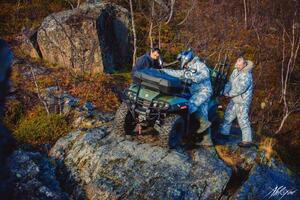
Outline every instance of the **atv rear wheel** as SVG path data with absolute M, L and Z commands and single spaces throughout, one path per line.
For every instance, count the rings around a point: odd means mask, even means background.
M 185 126 L 185 122 L 182 116 L 181 116 L 177 114 L 171 114 L 165 118 L 163 124 L 162 124 L 159 132 L 159 136 L 160 142 L 164 147 L 175 148 L 181 145 L 183 135 L 184 135 Z
M 127 106 L 128 105 L 124 102 L 123 101 L 121 105 L 119 108 L 116 113 L 114 121 L 114 132 L 120 135 L 131 135 L 136 125 L 135 121 Z

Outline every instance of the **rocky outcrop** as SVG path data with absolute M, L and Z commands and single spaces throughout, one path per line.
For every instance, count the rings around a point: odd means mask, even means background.
M 235 195 L 234 199 L 240 200 L 247 199 L 282 199 L 295 200 L 299 199 L 300 193 L 300 180 L 299 176 L 288 170 L 288 169 L 284 164 L 279 162 L 272 159 L 269 164 L 258 164 L 250 171 L 249 177 Z
M 14 181 L 13 194 L 13 199 L 21 199 L 44 200 L 65 200 L 69 199 L 67 193 L 63 192 L 58 181 L 56 180 L 55 167 L 48 158 L 37 152 L 29 152 L 22 150 L 17 150 L 10 156 L 7 162 L 7 165 L 10 169 L 11 177 Z
M 19 46 L 18 50 L 20 50 L 22 54 L 23 54 L 35 59 L 40 59 L 42 56 L 37 43 L 37 30 L 34 30 L 26 29 L 24 30 L 23 30 L 22 34 L 21 34 L 16 38 L 19 44 Z
M 57 13 L 54 13 L 45 18 L 38 31 L 37 40 L 42 57 L 50 63 L 72 68 L 76 70 L 91 72 L 101 72 L 105 71 L 109 72 L 121 68 L 129 62 L 131 58 L 131 43 L 129 35 L 129 14 L 127 10 L 121 7 L 111 3 L 101 3 L 93 4 L 85 3 L 78 8 Z
M 113 120 L 114 114 L 112 113 L 104 112 L 97 110 L 95 105 L 90 102 L 86 102 L 82 105 L 79 103 L 80 99 L 72 96 L 65 91 L 61 90 L 56 86 L 52 86 L 45 89 L 42 95 L 42 97 L 47 104 L 48 108 L 51 112 L 62 113 L 66 115 L 72 115 L 73 123 L 72 121 L 72 126 L 76 128 L 91 128 L 98 127 L 108 122 Z
M 9 173 L 10 172 L 9 167 L 5 166 L 5 163 L 6 159 L 13 150 L 15 146 L 15 142 L 13 138 L 7 128 L 3 126 L 2 122 L 0 120 L 0 200 L 1 198 L 5 199 L 9 199 L 11 197 L 13 186 L 12 182 L 14 181 L 10 178 Z
M 255 148 L 241 149 L 235 144 L 240 140 L 237 134 L 225 145 L 218 145 L 214 148 L 207 148 L 196 146 L 189 150 L 184 154 L 166 149 L 145 141 L 139 136 L 120 136 L 112 132 L 111 115 L 104 112 L 101 119 L 100 127 L 89 129 L 84 128 L 68 134 L 57 141 L 50 151 L 48 145 L 44 150 L 49 153 L 49 157 L 41 153 L 22 150 L 17 150 L 9 158 L 6 166 L 9 176 L 4 182 L 0 182 L 0 189 L 6 189 L 17 199 L 153 199 L 257 199 L 298 199 L 299 195 L 300 178 L 292 172 L 282 163 L 274 159 L 269 160 L 264 157 L 264 153 Z M 92 104 L 87 102 L 79 109 L 86 113 L 86 119 L 92 120 L 87 116 L 95 115 L 96 110 Z M 12 186 L 4 188 L 4 184 Z
M 189 153 L 191 157 L 160 147 L 128 140 L 110 132 L 110 127 L 105 126 L 98 128 L 85 131 L 76 131 L 60 139 L 51 150 L 49 155 L 57 160 L 59 176 L 66 190 L 74 199 L 87 197 L 87 199 L 149 199 L 217 199 L 222 193 L 231 175 L 231 169 L 224 164 L 217 156 L 213 149 L 198 148 Z

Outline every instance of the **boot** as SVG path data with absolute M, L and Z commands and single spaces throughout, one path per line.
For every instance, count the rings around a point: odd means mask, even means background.
M 257 147 L 256 146 L 253 142 L 242 142 L 244 141 L 240 142 L 239 141 L 238 146 L 244 148 L 249 148 L 253 146 Z
M 203 118 L 200 118 L 199 120 L 200 126 L 197 131 L 197 133 L 202 133 L 203 132 L 211 126 L 211 122 Z
M 211 131 L 208 131 L 208 133 L 204 135 L 201 141 L 196 143 L 196 145 L 202 146 L 209 147 L 213 146 L 213 143 L 211 137 Z

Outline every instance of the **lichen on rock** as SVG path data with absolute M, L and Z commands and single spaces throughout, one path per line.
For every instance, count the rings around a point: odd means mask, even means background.
M 130 199 L 174 199 L 178 198 L 189 199 L 215 199 L 219 197 L 227 183 L 231 175 L 231 169 L 224 164 L 217 156 L 213 149 L 200 148 L 193 151 L 191 158 L 186 156 L 164 148 L 134 141 L 130 141 L 120 136 L 111 133 L 111 127 L 107 126 L 93 129 L 86 131 L 76 131 L 60 139 L 51 150 L 49 155 L 57 160 L 60 176 L 65 177 L 63 181 L 65 185 L 72 183 L 75 179 L 78 184 L 73 188 L 67 188 L 76 198 L 82 194 L 90 199 L 115 199 L 119 198 Z
M 45 18 L 37 33 L 37 42 L 43 58 L 50 63 L 55 64 L 75 70 L 83 72 L 101 72 L 105 71 L 110 72 L 122 68 L 125 64 L 130 62 L 132 48 L 129 31 L 129 14 L 127 10 L 117 5 L 110 3 L 100 3 L 94 4 L 84 3 L 79 7 L 72 10 L 67 10 L 52 14 Z

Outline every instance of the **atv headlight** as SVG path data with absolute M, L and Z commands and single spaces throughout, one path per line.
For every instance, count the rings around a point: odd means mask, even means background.
M 153 103 L 153 107 L 156 108 L 162 109 L 165 110 L 169 108 L 170 106 L 167 102 L 161 101 L 154 101 Z
M 128 98 L 128 99 L 133 100 L 137 99 L 136 98 L 136 94 L 133 92 L 129 90 L 127 91 L 125 92 L 127 93 L 125 93 Z
M 169 109 L 170 106 L 167 102 L 164 107 L 164 109 Z
M 164 108 L 166 103 L 164 102 L 159 102 L 159 104 L 158 104 L 160 109 Z

